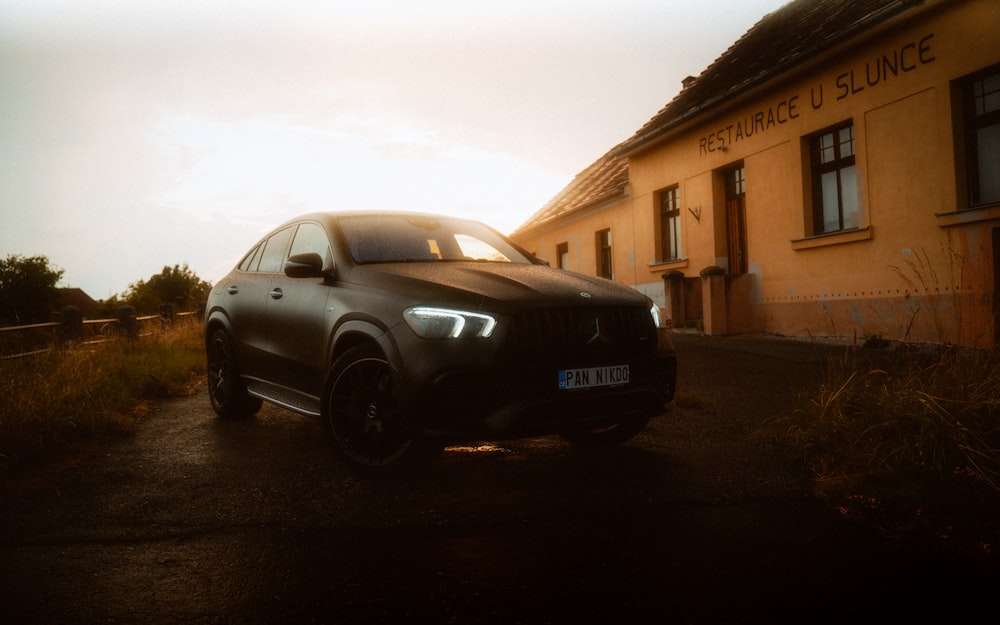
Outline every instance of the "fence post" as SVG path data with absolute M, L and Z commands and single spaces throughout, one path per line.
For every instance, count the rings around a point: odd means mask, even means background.
M 172 325 L 175 312 L 175 308 L 173 304 L 169 303 L 163 303 L 160 307 L 160 327 L 161 331 L 167 331 Z
M 70 305 L 60 309 L 59 316 L 59 337 L 61 345 L 66 345 L 72 342 L 82 340 L 83 336 L 83 316 L 82 312 L 79 308 Z
M 138 336 L 138 324 L 135 307 L 130 305 L 123 305 L 118 308 L 117 314 L 118 328 L 120 336 L 131 339 L 136 339 Z

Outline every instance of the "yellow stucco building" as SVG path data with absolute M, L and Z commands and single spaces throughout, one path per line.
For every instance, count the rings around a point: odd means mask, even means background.
M 996 320 L 1000 286 L 1000 0 L 795 0 L 763 18 L 700 75 L 687 79 L 680 93 L 636 133 L 601 157 L 511 236 L 554 266 L 593 275 L 604 275 L 648 293 L 678 326 L 702 327 L 707 334 L 765 332 L 793 336 L 879 337 L 894 340 L 987 346 L 1000 342 Z

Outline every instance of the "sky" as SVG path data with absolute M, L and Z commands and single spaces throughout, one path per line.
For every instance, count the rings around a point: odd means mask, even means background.
M 0 0 L 0 257 L 42 255 L 64 273 L 60 286 L 79 287 L 96 299 L 108 298 L 169 266 L 186 264 L 200 277 L 213 283 L 225 275 L 251 246 L 276 225 L 306 212 L 333 210 L 412 210 L 472 217 L 509 234 L 605 152 L 634 133 L 680 91 L 682 78 L 700 73 L 763 16 L 781 7 L 786 0 L 267 0 Z

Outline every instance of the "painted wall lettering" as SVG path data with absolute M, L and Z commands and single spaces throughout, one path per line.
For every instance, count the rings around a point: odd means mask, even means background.
M 821 84 L 816 87 L 811 87 L 811 103 L 814 110 L 822 107 L 823 103 L 823 85 Z
M 705 136 L 700 139 L 700 149 L 703 154 L 720 150 L 724 151 L 730 145 L 764 132 L 778 125 L 783 124 L 800 116 L 798 101 L 800 96 L 796 95 L 772 105 L 766 110 L 762 110 L 719 129 L 714 133 Z
M 899 48 L 865 63 L 864 69 L 854 68 L 839 75 L 836 80 L 837 100 L 841 100 L 896 77 L 903 73 L 912 72 L 920 66 L 933 62 L 936 58 L 931 51 L 930 43 L 934 35 L 930 34 L 915 42 L 910 42 Z
M 933 33 L 889 51 L 877 55 L 860 66 L 848 69 L 836 76 L 831 89 L 825 89 L 823 84 L 818 84 L 810 88 L 808 97 L 812 110 L 820 110 L 826 102 L 825 95 L 833 95 L 833 101 L 840 101 L 866 90 L 902 76 L 936 60 L 932 47 Z M 770 106 L 765 110 L 759 110 L 699 138 L 699 150 L 701 156 L 718 151 L 726 152 L 733 145 L 800 117 L 800 95 L 793 95 Z

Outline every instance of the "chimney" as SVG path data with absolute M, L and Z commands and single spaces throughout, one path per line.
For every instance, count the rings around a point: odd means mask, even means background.
M 697 80 L 697 77 L 689 75 L 682 80 L 682 85 L 684 89 L 686 89 Z

